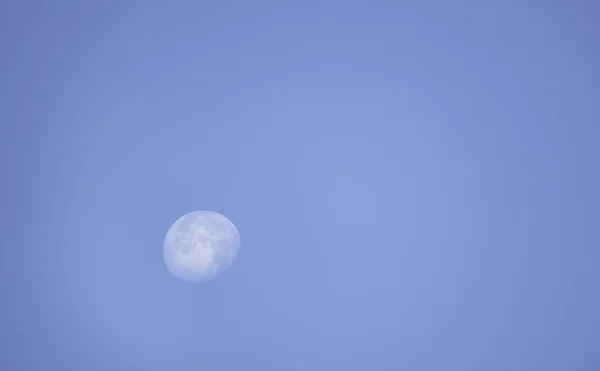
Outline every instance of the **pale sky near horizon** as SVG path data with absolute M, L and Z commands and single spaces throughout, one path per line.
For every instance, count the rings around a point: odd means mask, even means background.
M 600 196 L 600 46 L 599 5 L 583 1 L 534 1 L 448 2 L 307 1 L 85 2 L 60 0 L 49 2 L 5 1 L 0 4 L 0 116 L 0 301 L 0 370 L 127 371 L 368 370 L 453 371 L 596 371 L 600 369 Z M 175 280 L 165 269 L 161 243 L 171 223 L 192 210 L 213 210 L 230 218 L 239 229 L 242 242 L 239 256 L 230 268 L 208 284 L 194 285 Z

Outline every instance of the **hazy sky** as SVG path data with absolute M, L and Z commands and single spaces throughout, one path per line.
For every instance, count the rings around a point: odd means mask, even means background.
M 127 371 L 269 371 L 401 371 L 597 371 L 600 367 L 600 167 L 600 78 L 599 7 L 590 1 L 456 1 L 452 2 L 302 1 L 89 2 L 59 1 L 4 1 L 0 7 L 0 176 L 1 241 L 0 258 L 0 370 Z M 216 210 L 235 222 L 243 238 L 239 257 L 229 269 L 207 285 L 190 285 L 174 279 L 163 266 L 162 245 L 167 228 L 181 215 L 192 210 Z

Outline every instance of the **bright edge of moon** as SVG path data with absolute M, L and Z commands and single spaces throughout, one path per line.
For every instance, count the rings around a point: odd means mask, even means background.
M 184 281 L 199 283 L 207 281 L 213 278 L 220 272 L 228 268 L 233 262 L 239 252 L 240 244 L 240 235 L 235 225 L 226 217 L 218 213 L 210 211 L 194 211 L 182 216 L 175 221 L 166 234 L 163 246 L 164 261 L 169 272 L 175 277 Z

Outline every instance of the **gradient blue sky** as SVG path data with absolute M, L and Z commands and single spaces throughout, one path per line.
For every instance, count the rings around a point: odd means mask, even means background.
M 184 2 L 5 1 L 0 5 L 1 81 L 0 151 L 2 228 L 0 258 L 0 366 L 2 370 L 122 371 L 359 370 L 595 371 L 600 369 L 600 172 L 600 45 L 599 6 L 590 1 L 393 2 L 347 1 L 220 1 Z M 242 236 L 241 253 L 231 268 L 207 285 L 189 285 L 170 277 L 162 260 L 162 240 L 171 222 L 188 211 L 206 209 L 220 212 L 235 222 Z

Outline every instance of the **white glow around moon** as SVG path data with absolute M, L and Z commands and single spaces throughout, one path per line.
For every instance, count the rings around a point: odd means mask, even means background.
M 168 270 L 173 276 L 185 281 L 198 282 L 206 281 L 214 277 L 221 271 L 228 268 L 236 257 L 240 246 L 240 235 L 235 225 L 226 217 L 218 213 L 210 211 L 195 211 L 179 217 L 169 229 L 164 239 L 163 252 L 165 263 Z

